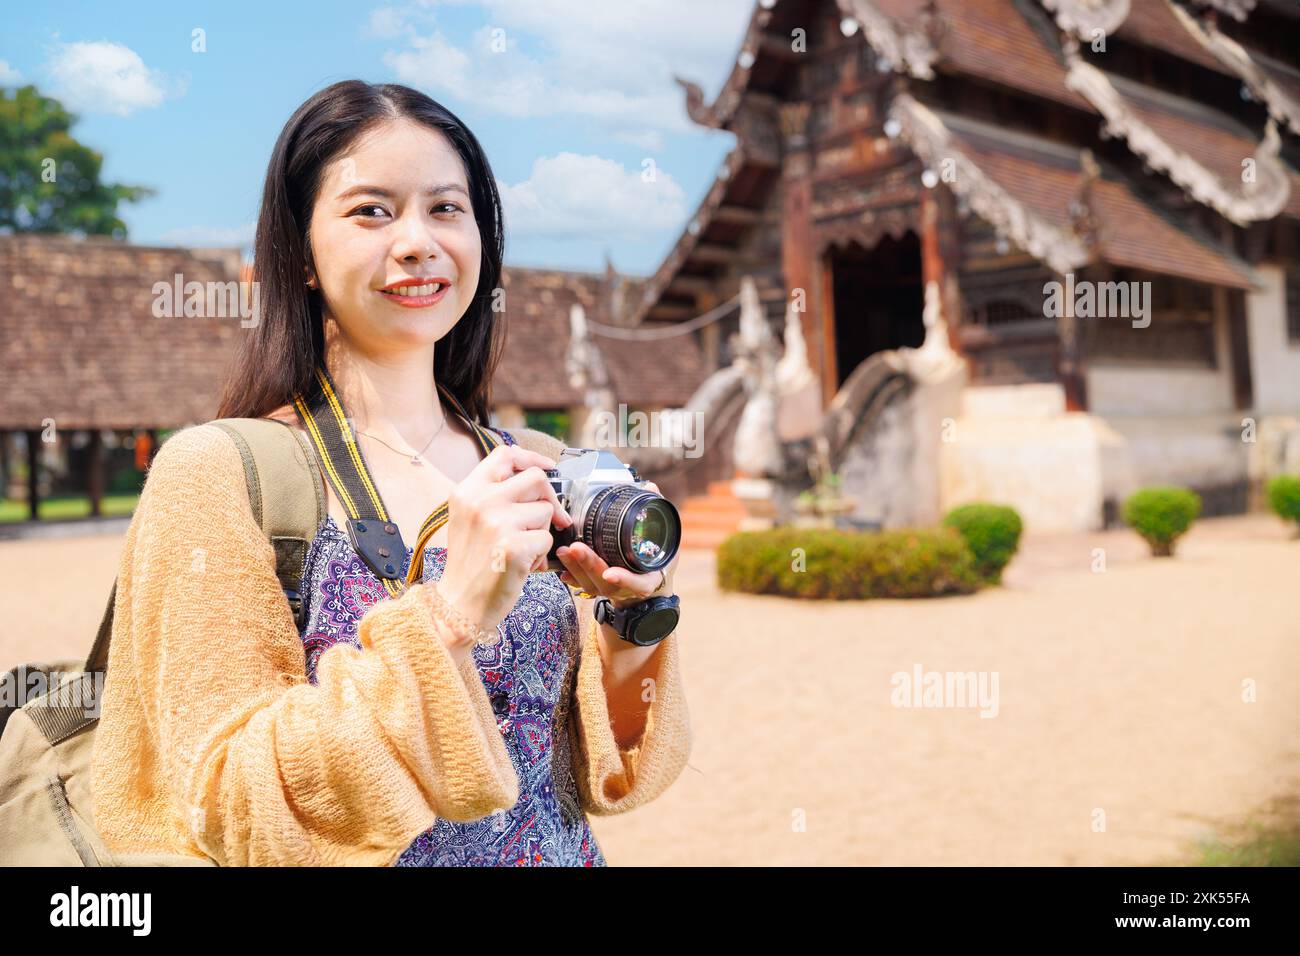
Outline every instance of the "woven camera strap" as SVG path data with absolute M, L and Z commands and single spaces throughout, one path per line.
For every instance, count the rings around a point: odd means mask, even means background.
M 404 577 L 402 568 L 406 547 L 399 530 L 384 505 L 375 482 L 361 452 L 354 427 L 331 376 L 323 366 L 317 366 L 309 392 L 294 396 L 293 404 L 300 420 L 314 446 L 329 483 L 348 516 L 346 529 L 355 551 L 375 574 L 392 597 L 400 595 L 408 584 L 422 580 L 425 549 L 429 540 L 449 520 L 448 505 L 445 501 L 432 511 L 421 525 L 409 568 Z M 476 436 L 484 456 L 502 442 L 492 431 L 473 421 L 453 394 L 439 382 L 438 391 Z

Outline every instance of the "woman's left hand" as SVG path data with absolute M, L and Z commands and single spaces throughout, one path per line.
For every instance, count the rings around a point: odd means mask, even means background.
M 556 553 L 567 569 L 560 577 L 565 584 L 580 589 L 590 595 L 607 597 L 613 606 L 620 609 L 653 597 L 674 595 L 673 575 L 681 550 L 664 569 L 665 576 L 658 570 L 639 574 L 621 567 L 611 567 L 590 548 L 581 542 L 557 549 Z M 659 488 L 652 482 L 646 482 L 646 487 L 657 493 Z

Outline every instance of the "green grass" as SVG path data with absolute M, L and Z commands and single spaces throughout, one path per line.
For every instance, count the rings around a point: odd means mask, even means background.
M 1289 801 L 1280 808 L 1280 812 L 1272 812 L 1257 820 L 1250 820 L 1216 837 L 1200 841 L 1195 848 L 1195 858 L 1190 865 L 1198 866 L 1247 867 L 1300 867 L 1300 801 Z
M 90 517 L 90 500 L 87 496 L 64 495 L 42 500 L 38 506 L 41 520 L 54 520 Z M 101 498 L 101 516 L 128 516 L 133 513 L 139 499 L 139 494 L 107 495 Z M 29 508 L 26 500 L 5 499 L 0 501 L 0 523 L 20 522 L 29 520 Z

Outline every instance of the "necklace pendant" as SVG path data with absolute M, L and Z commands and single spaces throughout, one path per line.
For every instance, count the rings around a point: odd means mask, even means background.
M 423 461 L 419 454 L 417 454 L 410 459 L 410 464 L 417 466 L 423 466 Z

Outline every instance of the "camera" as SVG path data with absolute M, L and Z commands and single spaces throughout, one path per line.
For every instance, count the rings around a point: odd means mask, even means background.
M 647 490 L 633 467 L 625 464 L 609 451 L 584 448 L 565 448 L 557 460 L 557 468 L 547 470 L 547 476 L 562 506 L 573 520 L 573 525 L 563 529 L 552 528 L 554 543 L 547 557 L 547 571 L 564 571 L 565 566 L 556 555 L 557 549 L 580 541 L 588 546 L 610 566 L 623 567 L 637 574 L 663 569 L 673 560 L 680 546 L 681 524 L 679 513 L 671 502 L 656 492 Z

